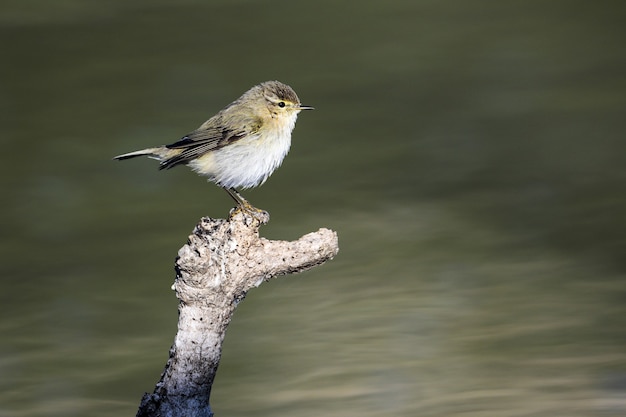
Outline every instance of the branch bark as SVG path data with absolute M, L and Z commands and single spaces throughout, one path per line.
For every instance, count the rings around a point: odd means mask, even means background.
M 213 417 L 209 401 L 212 386 L 219 363 L 224 336 L 237 306 L 249 290 L 276 276 L 300 272 L 321 264 L 333 258 L 338 253 L 338 240 L 335 232 L 324 228 L 306 235 L 295 241 L 273 241 L 258 237 L 259 221 L 244 213 L 237 213 L 228 220 L 203 218 L 195 228 L 186 245 L 179 250 L 176 266 L 176 278 L 173 287 L 179 300 L 179 312 L 178 331 L 163 373 L 152 394 L 147 393 L 143 396 L 137 417 L 175 417 L 184 416 Z

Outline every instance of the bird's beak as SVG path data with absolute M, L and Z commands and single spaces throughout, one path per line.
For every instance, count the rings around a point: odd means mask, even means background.
M 301 105 L 295 108 L 298 110 L 312 110 L 315 108 L 311 106 Z

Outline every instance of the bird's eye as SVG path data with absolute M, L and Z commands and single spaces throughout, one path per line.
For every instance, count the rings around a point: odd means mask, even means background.
M 284 108 L 286 106 L 285 102 L 281 101 L 278 103 L 278 105 L 279 107 Z

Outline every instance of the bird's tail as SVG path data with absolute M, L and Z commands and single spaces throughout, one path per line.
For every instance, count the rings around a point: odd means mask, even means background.
M 160 159 L 162 158 L 159 151 L 159 148 L 149 148 L 140 150 L 116 156 L 112 159 L 117 160 L 123 160 L 137 157 L 142 156 L 147 156 L 156 159 Z

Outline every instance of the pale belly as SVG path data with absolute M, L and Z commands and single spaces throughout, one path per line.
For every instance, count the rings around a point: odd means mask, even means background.
M 189 167 L 197 173 L 208 177 L 212 181 L 223 187 L 232 188 L 251 188 L 261 184 L 279 167 L 290 148 L 291 136 L 290 131 L 279 135 L 274 135 L 270 138 L 253 137 L 235 142 L 225 147 L 206 154 L 188 163 Z

